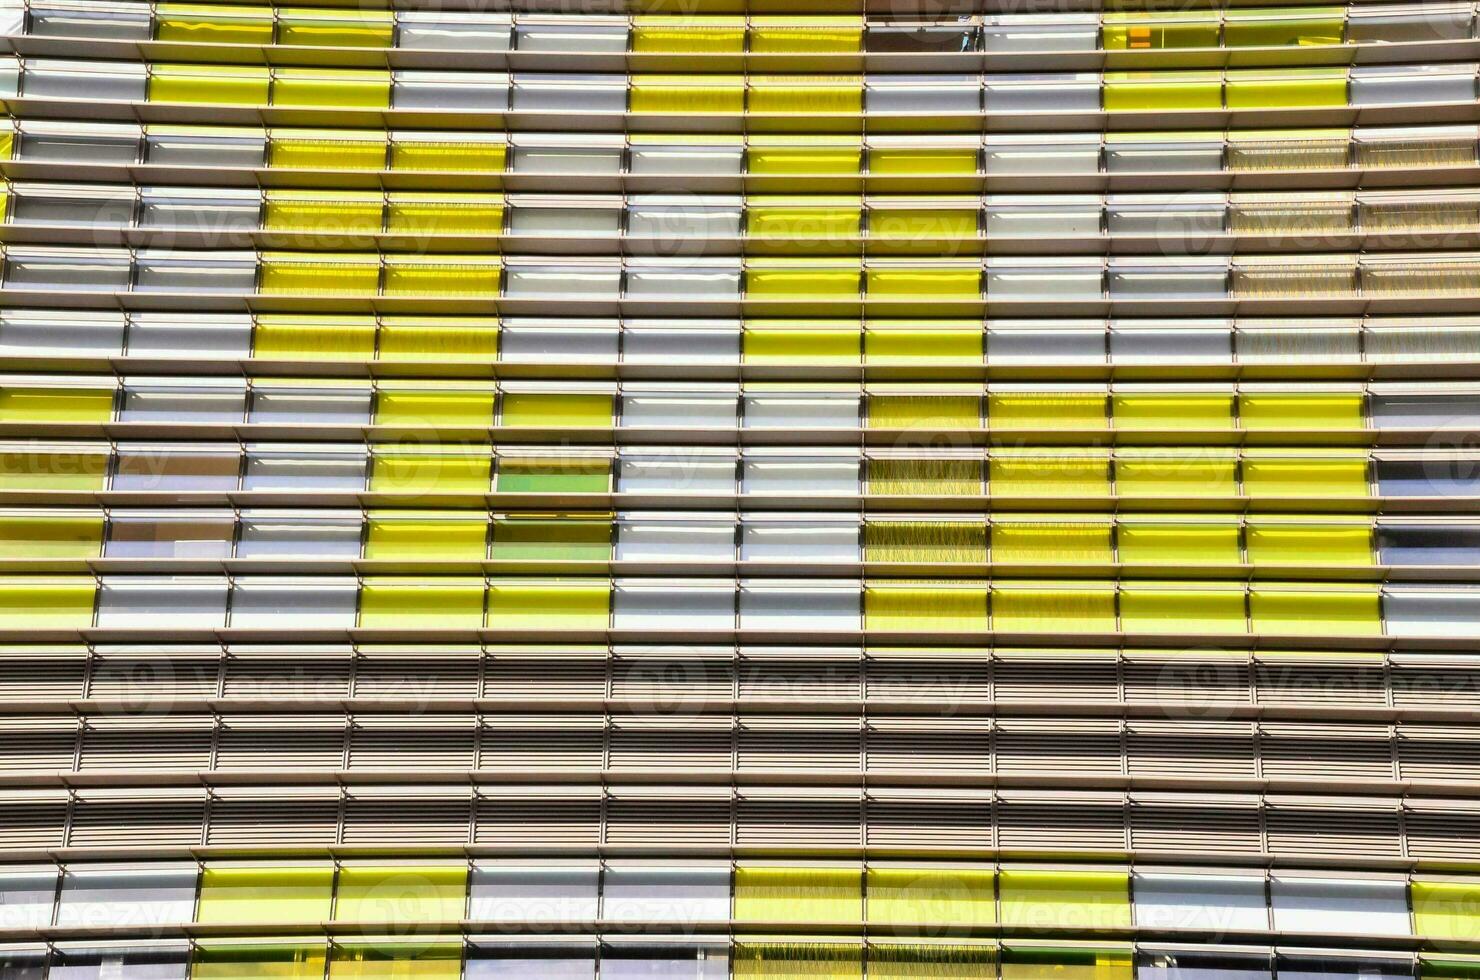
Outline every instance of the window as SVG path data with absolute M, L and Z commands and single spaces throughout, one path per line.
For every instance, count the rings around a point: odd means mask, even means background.
M 229 625 L 235 628 L 264 629 L 298 628 L 302 629 L 351 628 L 355 627 L 358 589 L 354 579 L 335 580 L 323 577 L 288 579 L 241 577 L 234 581 Z
M 472 870 L 469 917 L 476 920 L 516 923 L 585 923 L 598 919 L 597 898 L 597 868 L 593 865 L 559 864 L 553 863 L 535 866 L 495 863 L 479 863 Z
M 275 923 L 285 921 L 325 921 L 329 918 L 334 871 L 329 865 L 286 865 L 278 866 L 256 863 L 236 865 L 218 862 L 207 865 L 201 875 L 199 907 L 195 921 L 206 923 Z
M 134 942 L 115 946 L 91 947 L 68 944 L 59 945 L 48 975 L 56 980 L 185 980 L 188 962 L 188 948 L 184 943 L 174 944 Z
M 290 514 L 276 515 L 245 512 L 241 520 L 241 537 L 237 547 L 237 556 L 244 558 L 265 558 L 354 559 L 361 555 L 361 522 L 358 515 L 342 517 L 321 517 L 314 514 L 296 515 Z
M 197 871 L 194 865 L 92 865 L 79 864 L 67 867 L 63 875 L 57 917 L 57 925 L 77 927 L 122 926 L 165 926 L 193 921 Z
M 53 903 L 56 889 L 57 870 L 50 865 L 22 865 L 0 869 L 0 927 L 10 930 L 43 928 L 51 924 Z M 726 896 L 728 896 L 728 886 L 726 882 Z
M 702 922 L 724 922 L 730 917 L 730 872 L 728 867 L 640 865 L 635 863 L 614 865 L 606 870 L 602 883 L 602 918 L 613 921 Z M 700 958 L 707 961 L 715 956 L 714 951 L 700 950 Z M 648 950 L 641 957 L 660 958 L 656 950 Z
M 419 50 L 461 50 L 506 51 L 511 47 L 512 28 L 509 16 L 486 11 L 463 13 L 451 11 L 399 11 L 397 15 L 398 47 Z
M 1270 927 L 1265 895 L 1265 882 L 1263 876 L 1196 874 L 1173 872 L 1136 873 L 1133 880 L 1135 921 L 1138 926 L 1154 929 L 1195 929 L 1218 933 L 1230 931 L 1264 931 Z M 1176 976 L 1182 976 L 1180 959 L 1158 965 L 1158 969 L 1177 971 Z M 1170 975 L 1157 980 L 1175 980 Z

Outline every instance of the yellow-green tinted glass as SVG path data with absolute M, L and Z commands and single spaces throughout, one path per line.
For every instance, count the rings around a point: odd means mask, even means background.
M 98 556 L 102 546 L 104 523 L 101 515 L 52 516 L 30 515 L 0 515 L 0 558 L 12 559 L 45 558 L 86 558 Z
M 999 876 L 1002 921 L 1006 925 L 1033 928 L 1068 928 L 1085 930 L 1130 927 L 1132 923 L 1128 874 L 1120 872 L 1012 870 L 1004 869 Z
M 324 980 L 327 948 L 323 943 L 280 943 L 211 941 L 199 946 L 192 957 L 191 972 L 192 980 Z
M 495 581 L 489 586 L 488 619 L 489 627 L 509 629 L 570 629 L 603 630 L 609 625 L 610 587 L 605 579 L 566 579 L 546 582 Z
M 462 517 L 453 512 L 404 516 L 389 512 L 382 515 L 372 514 L 368 521 L 365 555 L 368 559 L 409 560 L 482 560 L 487 554 L 488 522 L 484 516 Z
M 855 868 L 742 866 L 734 872 L 734 914 L 736 919 L 754 922 L 791 922 L 858 923 L 863 919 L 862 872 Z
M 484 624 L 484 585 L 482 579 L 428 577 L 419 579 L 368 578 L 362 585 L 360 599 L 360 625 L 367 628 L 398 629 L 453 628 L 476 629 Z M 336 918 L 381 921 L 353 904 L 345 905 L 342 883 L 340 897 L 336 907 Z M 373 894 L 365 901 L 379 901 Z
M 329 920 L 334 871 L 330 865 L 306 866 L 207 866 L 202 872 L 196 921 L 203 923 L 247 924 L 260 923 L 303 924 Z
M 464 914 L 467 872 L 466 865 L 344 866 L 339 872 L 334 913 L 336 921 L 371 923 L 434 923 L 459 921 Z
M 0 422 L 65 423 L 95 423 L 108 421 L 112 415 L 114 400 L 114 390 L 104 388 L 87 389 L 81 388 L 4 386 L 0 388 Z

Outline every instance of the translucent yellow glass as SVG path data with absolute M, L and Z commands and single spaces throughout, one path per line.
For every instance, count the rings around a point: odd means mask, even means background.
M 219 941 L 206 941 L 199 946 L 192 957 L 191 980 L 324 980 L 327 946 L 316 944 L 246 942 L 229 944 Z
M 334 873 L 333 866 L 207 866 L 202 872 L 196 921 L 202 923 L 249 924 L 308 923 L 329 920 Z
M 1245 633 L 1247 629 L 1244 592 L 1240 586 L 1210 586 L 1199 588 L 1160 587 L 1146 583 L 1127 582 L 1123 584 L 1120 595 L 1121 628 L 1127 632 L 1201 634 Z
M 329 967 L 328 980 L 457 980 L 461 977 L 463 947 L 460 941 L 429 942 L 425 940 L 376 942 L 372 940 L 352 940 L 336 946 Z
M 225 6 L 198 4 L 165 4 L 157 5 L 155 15 L 155 36 L 159 41 L 261 45 L 273 43 L 273 12 L 271 7 Z
M 1102 45 L 1105 50 L 1142 50 L 1176 48 L 1196 48 L 1217 47 L 1219 43 L 1218 13 L 1214 11 L 1179 11 L 1175 12 L 1137 12 L 1131 13 L 1109 12 L 1103 13 Z
M 387 214 L 387 231 L 398 234 L 459 234 L 498 235 L 503 231 L 504 207 L 502 196 L 493 194 L 460 194 L 455 198 L 442 194 L 399 193 L 390 195 Z
M 747 152 L 747 169 L 750 174 L 771 176 L 834 175 L 855 176 L 861 173 L 862 148 L 858 146 L 799 145 L 785 146 L 752 143 Z
M 1301 47 L 1340 44 L 1343 38 L 1345 10 L 1340 7 L 1292 8 L 1262 11 L 1230 9 L 1225 15 L 1224 44 L 1229 47 L 1260 46 L 1296 46 Z
M 611 460 L 594 457 L 512 457 L 504 456 L 499 459 L 496 490 L 502 493 L 556 494 L 561 493 L 606 493 L 610 488 Z
M 493 390 L 416 390 L 382 386 L 377 393 L 375 409 L 375 424 L 405 426 L 488 426 L 492 424 L 494 412 L 495 394 Z
M 367 578 L 361 588 L 359 625 L 366 628 L 399 629 L 452 628 L 475 629 L 482 627 L 484 618 L 484 585 L 482 579 L 431 577 L 422 579 Z M 357 911 L 358 906 L 345 907 L 342 885 L 335 918 L 376 920 Z
M 1409 884 L 1415 934 L 1432 940 L 1472 942 L 1480 938 L 1480 879 L 1437 879 L 1427 880 L 1418 877 Z
M 398 138 L 391 143 L 390 166 L 397 170 L 447 171 L 501 173 L 506 169 L 507 145 L 501 142 L 475 141 L 439 141 Z
M 1377 635 L 1381 633 L 1380 600 L 1376 587 L 1355 586 L 1333 587 L 1323 590 L 1318 586 L 1256 587 L 1251 590 L 1250 605 L 1254 631 L 1264 633 L 1314 635 Z
M 507 629 L 569 629 L 604 630 L 609 625 L 610 589 L 606 579 L 571 579 L 551 581 L 529 581 L 495 580 L 489 585 L 489 627 Z
M 994 630 L 1010 632 L 1113 632 L 1116 626 L 1114 589 L 1108 586 L 1093 586 L 1076 582 L 1038 583 L 1005 585 L 994 582 L 991 594 L 992 625 Z
M 608 516 L 597 519 L 582 519 L 579 515 L 559 514 L 535 514 L 531 515 L 509 515 L 494 522 L 491 558 L 509 561 L 607 561 L 611 556 L 613 527 Z
M 868 923 L 879 925 L 967 928 L 992 925 L 996 921 L 994 872 L 990 870 L 959 868 L 887 868 L 875 867 L 868 870 L 866 880 L 866 914 Z
M 726 113 L 739 114 L 745 110 L 745 87 L 743 75 L 633 75 L 630 89 L 630 110 L 637 113 Z
M 0 386 L 0 423 L 102 423 L 112 419 L 115 391 L 110 388 L 83 388 Z
M 869 520 L 864 525 L 864 558 L 870 562 L 958 563 L 965 562 L 985 562 L 987 558 L 987 528 L 984 522 L 935 519 L 923 520 Z
M 796 76 L 762 76 L 752 76 L 747 109 L 750 114 L 781 113 L 829 113 L 852 114 L 861 113 L 863 104 L 863 81 L 861 76 L 834 76 L 818 75 Z
M 0 160 L 8 160 L 13 158 L 16 142 L 14 130 L 10 129 L 0 129 Z
M 369 866 L 345 865 L 340 870 L 337 883 L 334 919 L 339 922 L 388 923 L 426 923 L 455 922 L 463 918 L 466 899 L 467 866 L 462 864 Z
M 499 329 L 496 319 L 388 317 L 382 320 L 379 336 L 378 357 L 383 360 L 423 361 L 491 361 L 497 358 Z
M 500 420 L 504 426 L 579 427 L 607 428 L 613 425 L 613 396 L 604 394 L 505 392 L 502 398 Z
M 1246 109 L 1329 106 L 1344 106 L 1348 102 L 1346 68 L 1304 68 L 1297 71 L 1273 69 L 1228 70 L 1225 89 L 1227 106 L 1231 109 Z
M 1104 105 L 1107 111 L 1213 110 L 1222 108 L 1222 76 L 1216 72 L 1106 72 L 1104 87 Z
M 752 265 L 745 270 L 745 289 L 748 298 L 763 299 L 794 298 L 857 298 L 860 287 L 860 269 L 835 266 L 770 266 Z
M 862 873 L 858 868 L 742 866 L 734 871 L 734 919 L 752 922 L 779 922 L 861 923 L 863 918 Z
M 108 455 L 83 448 L 75 451 L 58 453 L 0 452 L 0 490 L 26 490 L 93 491 L 103 489 L 107 477 Z
M 261 260 L 260 291 L 265 294 L 372 296 L 377 293 L 380 275 L 379 261 L 373 255 L 337 255 L 305 253 L 264 253 Z
M 1086 931 L 1094 929 L 1129 929 L 1132 924 L 1128 874 L 1120 872 L 1012 870 L 1003 869 L 998 877 L 1003 925 L 1031 928 L 1067 928 Z
M 994 456 L 988 463 L 989 492 L 995 496 L 1108 496 L 1110 492 L 1109 465 L 1106 459 L 1067 457 L 1063 456 L 1011 457 Z
M 387 142 L 383 133 L 377 138 L 353 138 L 323 135 L 280 135 L 274 132 L 269 140 L 268 161 L 270 167 L 288 169 L 365 170 L 379 170 L 385 167 Z
M 103 516 L 79 515 L 0 515 L 0 559 L 75 559 L 97 557 L 101 552 L 104 528 Z
M 800 361 L 843 362 L 857 363 L 860 355 L 860 329 L 857 323 L 839 323 L 835 325 L 819 325 L 817 321 L 751 321 L 746 323 L 743 335 L 743 353 L 746 360 L 760 363 Z
M 937 980 L 979 980 L 997 977 L 995 946 L 987 943 L 939 942 L 919 943 L 881 941 L 871 943 L 869 948 L 867 974 L 870 980 L 920 980 L 927 977 Z M 928 925 L 913 929 L 907 924 L 898 930 L 905 935 L 915 932 L 922 937 L 932 937 L 936 932 Z
M 1112 395 L 1113 422 L 1117 428 L 1132 429 L 1227 429 L 1233 425 L 1233 398 L 1231 394 L 1190 394 L 1156 393 L 1136 394 L 1116 393 Z
M 92 625 L 96 582 L 91 578 L 79 576 L 50 579 L 28 577 L 0 576 L 0 629 L 73 629 L 86 628 Z
M 1116 491 L 1121 496 L 1160 496 L 1181 497 L 1232 496 L 1238 493 L 1237 464 L 1234 459 L 1204 459 L 1163 455 L 1140 457 L 1118 457 L 1115 466 Z
M 1363 429 L 1366 425 L 1363 400 L 1361 393 L 1244 393 L 1238 398 L 1241 424 L 1248 429 Z
M 413 494 L 421 492 L 459 493 L 487 493 L 490 488 L 492 460 L 487 456 L 428 453 L 379 453 L 374 457 L 369 488 L 374 492 Z
M 1151 563 L 1173 565 L 1194 564 L 1237 565 L 1241 563 L 1239 529 L 1235 524 L 1153 523 L 1120 523 L 1117 532 L 1118 559 L 1124 563 Z
M 906 176 L 949 175 L 975 175 L 978 170 L 977 150 L 973 148 L 885 148 L 875 147 L 868 150 L 869 172 L 873 175 Z
M 381 231 L 384 202 L 379 193 L 350 191 L 324 192 L 288 190 L 269 190 L 266 196 L 264 228 L 272 231 L 301 230 L 329 233 L 372 233 Z
M 975 395 L 869 395 L 867 402 L 867 425 L 873 428 L 937 429 L 977 429 L 981 427 L 981 398 Z
M 368 521 L 365 558 L 381 560 L 483 560 L 487 555 L 488 522 L 486 517 L 468 518 L 457 517 L 452 514 L 409 516 L 386 513 L 378 516 L 372 513 Z
M 978 495 L 982 492 L 982 464 L 980 460 L 964 459 L 910 459 L 876 458 L 868 461 L 868 493 L 884 496 Z
M 872 267 L 866 270 L 867 293 L 871 298 L 886 297 L 918 299 L 922 301 L 941 300 L 976 300 L 981 298 L 981 274 L 979 269 L 879 267 Z
M 807 942 L 767 942 L 745 941 L 736 943 L 733 951 L 731 977 L 735 980 L 860 980 L 863 974 L 862 946 L 855 944 Z
M 1254 563 L 1304 563 L 1364 566 L 1374 564 L 1372 529 L 1369 524 L 1295 523 L 1264 521 L 1251 521 L 1246 532 L 1249 560 Z
M 856 239 L 860 234 L 862 207 L 759 206 L 751 203 L 746 210 L 746 233 L 752 236 L 807 239 L 827 238 Z
M 386 255 L 385 260 L 385 294 L 391 296 L 471 297 L 492 298 L 499 295 L 502 270 L 497 257 L 468 256 L 442 257 L 431 255 Z
M 1317 458 L 1299 459 L 1268 457 L 1262 458 L 1250 455 L 1243 462 L 1243 480 L 1245 494 L 1251 497 L 1266 496 L 1365 497 L 1370 495 L 1366 458 Z
M 267 105 L 269 90 L 269 74 L 266 68 L 220 65 L 182 65 L 156 64 L 151 67 L 148 88 L 149 101 L 225 105 Z
M 275 68 L 272 96 L 273 104 L 280 106 L 303 106 L 341 108 L 390 108 L 391 77 L 388 71 L 337 69 Z
M 1049 429 L 1072 428 L 1103 428 L 1108 425 L 1105 394 L 1097 392 L 1091 393 L 1051 392 L 995 392 L 989 395 L 988 422 L 992 428 Z
M 1033 522 L 1008 520 L 994 521 L 991 531 L 991 556 L 994 563 L 1008 563 L 1109 562 L 1113 560 L 1112 529 L 1109 523 Z
M 1000 980 L 1132 980 L 1134 973 L 1132 951 L 1131 947 L 1098 949 L 1076 946 L 1072 947 L 1010 947 L 1004 951 L 1000 971 Z
M 278 43 L 288 45 L 384 48 L 393 45 L 394 17 L 390 12 L 363 9 L 355 10 L 319 10 L 296 8 L 279 8 Z
M 862 51 L 863 21 L 860 17 L 836 16 L 828 17 L 806 16 L 762 16 L 751 17 L 750 50 L 754 53 L 849 53 Z
M 373 317 L 327 317 L 263 314 L 258 316 L 253 335 L 253 356 L 259 358 L 346 360 L 368 360 L 374 352 L 376 326 Z
M 633 53 L 684 54 L 739 53 L 745 49 L 745 19 L 741 17 L 694 15 L 640 15 L 635 15 L 631 34 Z

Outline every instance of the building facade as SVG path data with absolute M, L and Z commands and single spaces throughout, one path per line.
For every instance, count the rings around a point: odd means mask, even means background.
M 965 4 L 439 3 L 258 5 L 154 0 L 4 0 L 0 79 L 0 980 L 845 980 L 1475 980 L 1480 964 L 1480 13 L 1472 0 L 1326 4 L 978 0 Z

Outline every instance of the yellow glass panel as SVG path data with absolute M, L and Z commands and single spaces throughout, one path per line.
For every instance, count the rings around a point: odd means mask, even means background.
M 1107 459 L 1045 456 L 1037 457 L 1007 457 L 995 456 L 988 462 L 989 492 L 995 496 L 1110 496 L 1109 464 Z
M 333 866 L 247 866 L 225 867 L 208 865 L 202 872 L 196 923 L 252 924 L 307 923 L 329 920 L 334 874 Z
M 442 515 L 409 516 L 385 513 L 378 516 L 372 513 L 368 521 L 365 555 L 367 559 L 417 560 L 483 560 L 487 555 L 488 520 L 482 514 L 476 519 Z
M 837 16 L 829 17 L 753 16 L 751 20 L 750 51 L 754 53 L 849 53 L 862 51 L 863 21 L 860 17 Z
M 501 173 L 506 169 L 507 145 L 501 142 L 475 141 L 438 141 L 398 138 L 391 143 L 390 166 L 397 170 L 447 171 Z
M 989 395 L 988 424 L 994 428 L 1050 429 L 1071 428 L 1103 428 L 1107 426 L 1106 397 L 1101 392 L 995 392 Z
M 779 113 L 830 113 L 854 114 L 862 112 L 863 86 L 861 76 L 839 76 L 810 75 L 806 76 L 752 76 L 747 109 L 750 114 Z
M 110 388 L 81 388 L 0 386 L 0 423 L 95 423 L 108 422 L 112 417 L 115 391 Z
M 504 204 L 501 196 L 493 194 L 461 194 L 454 198 L 441 194 L 423 194 L 402 193 L 391 195 L 388 202 L 387 231 L 399 234 L 461 234 L 500 235 L 504 224 Z
M 148 101 L 224 105 L 267 105 L 269 90 L 269 74 L 266 68 L 218 65 L 181 65 L 158 64 L 151 66 L 148 87 Z
M 423 492 L 462 493 L 484 493 L 490 490 L 492 459 L 486 456 L 421 453 L 381 453 L 374 457 L 369 488 L 373 492 L 412 494 Z
M 1113 632 L 1116 627 L 1114 588 L 1107 586 L 1091 586 L 1075 582 L 1047 583 L 1006 584 L 994 583 L 991 594 L 992 626 L 997 631 L 1050 632 Z
M 1226 429 L 1233 425 L 1233 398 L 1231 394 L 1116 393 L 1112 395 L 1113 422 L 1117 428 L 1136 429 Z
M 868 157 L 870 174 L 895 176 L 958 175 L 966 176 L 978 173 L 978 151 L 974 148 L 887 148 L 875 147 L 870 149 Z
M 104 522 L 101 515 L 10 515 L 0 517 L 0 559 L 51 559 L 96 557 L 100 554 L 103 540 Z
M 857 323 L 828 324 L 824 321 L 748 321 L 745 326 L 743 336 L 743 352 L 746 360 L 760 363 L 798 361 L 845 362 L 856 363 L 860 355 L 860 329 Z
M 484 616 L 484 584 L 482 579 L 442 578 L 416 579 L 367 578 L 360 591 L 360 626 L 367 628 L 402 629 L 433 628 L 482 628 Z M 344 906 L 342 884 L 335 918 L 352 919 L 362 917 Z
M 1237 565 L 1241 563 L 1239 529 L 1235 524 L 1153 523 L 1120 523 L 1117 533 L 1118 558 L 1122 563 L 1152 563 L 1173 565 L 1192 564 Z
M 867 293 L 871 297 L 884 297 L 915 298 L 923 301 L 944 299 L 961 300 L 981 299 L 981 274 L 980 269 L 873 267 L 866 270 Z
M 1039 948 L 1010 947 L 1004 951 L 1000 973 L 1001 980 L 1132 980 L 1134 972 L 1131 947 L 1098 949 L 1075 946 Z
M 83 576 L 50 579 L 0 576 L 0 629 L 77 629 L 92 626 L 95 586 L 93 578 Z
M 868 954 L 867 974 L 870 980 L 920 980 L 927 977 L 937 980 L 978 980 L 997 977 L 996 950 L 993 944 L 952 941 L 915 944 L 903 942 L 870 942 Z M 932 937 L 936 933 L 928 925 L 916 931 L 907 926 L 899 930 L 907 935 L 912 931 L 923 937 Z
M 354 138 L 325 135 L 280 135 L 276 132 L 271 135 L 268 151 L 269 167 L 289 169 L 364 170 L 380 170 L 385 166 L 387 141 L 382 133 L 379 138 Z
M 464 917 L 467 869 L 464 864 L 430 865 L 342 866 L 337 881 L 334 920 L 341 922 L 394 923 L 400 924 L 454 922 Z M 481 582 L 479 586 L 481 609 Z
M 293 230 L 308 230 L 317 232 L 360 233 L 376 233 L 382 229 L 384 201 L 379 193 L 350 191 L 324 192 L 285 190 L 269 190 L 266 196 L 264 228 L 272 231 Z
M 746 210 L 746 231 L 748 235 L 805 239 L 826 238 L 855 239 L 860 235 L 862 208 L 858 207 L 782 206 L 768 206 L 749 203 Z
M 13 158 L 16 144 L 14 129 L 0 129 L 0 160 L 8 160 Z
M 923 926 L 937 929 L 970 928 L 993 925 L 996 919 L 995 900 L 995 874 L 990 870 L 960 868 L 874 868 L 868 870 L 866 880 L 866 913 L 869 924 L 904 926 Z
M 341 69 L 280 68 L 275 70 L 272 99 L 274 105 L 352 108 L 390 108 L 391 77 L 388 71 Z
M 813 175 L 824 176 L 856 176 L 861 174 L 862 150 L 861 146 L 806 146 L 802 145 L 784 146 L 759 145 L 752 143 L 746 155 L 748 173 L 756 175 L 779 176 Z
M 1366 425 L 1363 397 L 1360 393 L 1244 393 L 1238 398 L 1241 424 L 1250 429 L 1364 429 Z
M 859 980 L 863 977 L 862 947 L 855 944 L 781 941 L 775 942 L 744 941 L 736 943 L 732 956 L 732 979 L 739 980 Z
M 1229 109 L 1331 106 L 1344 106 L 1348 103 L 1346 68 L 1322 69 L 1316 68 L 1297 71 L 1248 69 L 1228 71 L 1225 89 L 1227 105 Z
M 380 275 L 379 260 L 374 256 L 313 254 L 307 253 L 264 253 L 261 260 L 260 291 L 265 294 L 372 296 L 377 293 Z
M 192 958 L 191 971 L 192 980 L 324 980 L 327 948 L 322 943 L 314 944 L 283 943 L 267 944 L 256 942 L 226 944 L 218 941 L 209 941 L 198 947 Z
M 387 317 L 382 320 L 379 336 L 378 358 L 384 360 L 425 361 L 491 361 L 497 358 L 499 332 L 498 321 L 494 319 L 442 318 L 401 318 Z
M 505 392 L 502 399 L 500 421 L 505 426 L 584 427 L 608 428 L 613 425 L 614 396 L 602 394 Z
M 497 492 L 547 494 L 572 493 L 606 493 L 610 488 L 611 460 L 592 457 L 514 457 L 504 456 L 499 459 L 496 487 Z
M 739 866 L 734 870 L 734 919 L 755 922 L 862 923 L 863 917 L 862 872 L 855 868 Z
M 1419 878 L 1410 883 L 1410 892 L 1415 934 L 1433 940 L 1472 942 L 1480 937 L 1480 879 L 1441 879 L 1427 880 Z
M 745 111 L 745 88 L 743 76 L 709 75 L 634 75 L 631 81 L 629 106 L 633 113 L 724 113 L 739 114 Z
M 1317 586 L 1301 587 L 1255 587 L 1250 594 L 1251 614 L 1255 632 L 1313 635 L 1377 635 L 1381 633 L 1380 599 L 1375 587 L 1349 586 L 1322 590 Z
M 1276 10 L 1228 10 L 1225 16 L 1224 45 L 1230 47 L 1257 46 L 1315 46 L 1341 44 L 1343 39 L 1345 10 L 1340 7 L 1293 8 Z
M 862 278 L 859 269 L 834 266 L 764 266 L 756 264 L 745 269 L 746 297 L 762 299 L 795 298 L 857 298 Z
M 975 395 L 870 395 L 867 400 L 867 423 L 870 428 L 942 429 L 977 429 L 981 427 L 981 398 Z
M 1128 929 L 1132 924 L 1128 874 L 1122 872 L 1060 871 L 1002 869 L 999 879 L 1002 922 L 1006 925 L 1031 928 Z
M 0 490 L 24 490 L 93 491 L 103 489 L 107 476 L 108 456 L 104 453 L 82 449 L 75 452 L 54 453 L 0 452 Z
M 1113 560 L 1112 527 L 1107 523 L 1035 522 L 1016 522 L 1008 520 L 993 523 L 991 531 L 991 557 L 995 563 L 1076 562 L 1109 562 Z
M 983 333 L 979 324 L 970 321 L 933 323 L 929 321 L 889 323 L 877 321 L 866 325 L 864 335 L 864 351 L 866 360 L 887 363 L 893 361 L 907 362 L 922 360 L 957 360 L 967 362 L 979 362 L 983 354 Z
M 1244 593 L 1242 588 L 1231 586 L 1195 588 L 1158 587 L 1143 583 L 1124 583 L 1120 596 L 1121 628 L 1127 632 L 1201 634 L 1244 633 L 1247 629 Z
M 982 493 L 982 461 L 970 459 L 909 459 L 876 458 L 868 460 L 868 493 L 886 496 L 977 495 Z
M 606 579 L 573 579 L 534 582 L 524 581 L 496 580 L 491 583 L 489 591 L 489 625 L 494 628 L 513 629 L 571 629 L 604 630 L 609 624 L 610 589 Z
M 1245 494 L 1251 497 L 1264 496 L 1365 497 L 1370 495 L 1366 458 L 1317 458 L 1299 459 L 1271 457 L 1261 458 L 1250 455 L 1243 463 L 1243 479 Z
M 940 238 L 953 239 L 973 239 L 978 236 L 977 211 L 962 209 L 926 209 L 874 208 L 869 211 L 868 228 L 871 236 L 884 239 L 917 241 Z
M 477 256 L 439 257 L 428 255 L 386 255 L 385 260 L 385 291 L 388 296 L 480 297 L 498 297 L 501 281 L 501 266 L 497 258 L 486 258 Z
M 258 358 L 367 360 L 373 355 L 375 342 L 375 320 L 370 317 L 327 317 L 263 314 L 258 316 L 253 335 L 253 356 Z
M 864 591 L 864 628 L 872 631 L 935 632 L 962 632 L 985 631 L 989 628 L 988 587 L 984 584 L 952 582 L 912 583 L 904 582 L 867 584 Z
M 1364 566 L 1374 564 L 1374 556 L 1372 528 L 1367 524 L 1296 523 L 1251 521 L 1246 532 L 1249 560 L 1254 563 L 1307 563 Z
M 155 36 L 158 41 L 263 45 L 273 43 L 273 12 L 271 7 L 229 6 L 166 3 L 157 5 L 155 15 Z
M 745 47 L 745 21 L 744 17 L 649 15 L 638 14 L 634 19 L 632 34 L 632 48 L 635 53 L 685 54 L 742 53 Z
M 1104 87 L 1104 107 L 1109 111 L 1209 110 L 1222 109 L 1223 97 L 1222 76 L 1216 72 L 1106 72 Z
M 328 980 L 459 980 L 462 974 L 463 945 L 459 940 L 438 942 L 394 940 L 383 942 L 356 940 L 336 946 L 329 968 Z
M 551 515 L 531 514 L 505 516 L 494 523 L 491 556 L 496 560 L 519 561 L 605 561 L 611 558 L 613 528 L 609 518 L 583 519 L 579 515 L 559 514 Z
M 1238 494 L 1237 464 L 1234 459 L 1204 459 L 1163 455 L 1140 457 L 1117 457 L 1115 477 L 1117 494 L 1128 496 L 1165 496 L 1180 497 L 1233 496 Z
M 875 562 L 957 563 L 966 562 L 985 562 L 987 558 L 987 528 L 983 522 L 933 520 L 870 520 L 864 524 L 864 552 L 866 561 Z
M 1219 46 L 1219 28 L 1217 11 L 1179 11 L 1175 12 L 1136 12 L 1132 13 L 1106 12 L 1103 16 L 1102 45 L 1105 50 L 1142 50 L 1176 48 L 1203 48 Z
M 494 412 L 495 394 L 494 390 L 410 390 L 382 387 L 376 394 L 375 424 L 409 426 L 441 425 L 454 426 L 488 426 L 492 424 Z
M 318 10 L 295 8 L 280 8 L 278 44 L 290 45 L 383 48 L 389 47 L 393 44 L 394 18 L 390 12 L 369 10 Z

